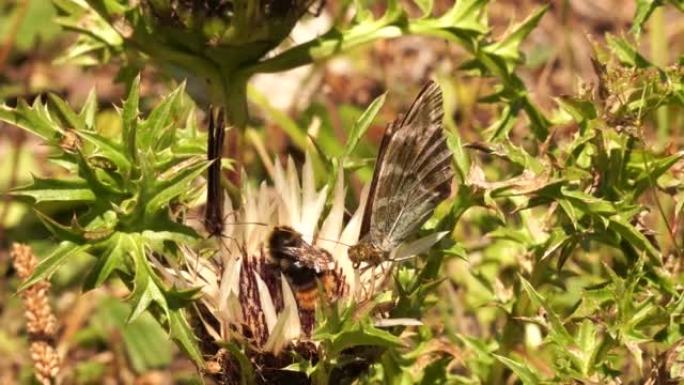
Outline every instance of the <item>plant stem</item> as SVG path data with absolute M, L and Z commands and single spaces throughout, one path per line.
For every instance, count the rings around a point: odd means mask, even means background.
M 654 63 L 659 66 L 664 68 L 667 64 L 668 58 L 668 46 L 667 35 L 665 29 L 665 24 L 664 11 L 661 7 L 657 7 L 653 12 L 649 21 L 650 31 L 650 38 L 651 56 Z M 661 106 L 656 111 L 657 137 L 659 145 L 663 146 L 667 144 L 670 138 L 668 132 L 669 112 L 667 106 Z
M 248 76 L 229 76 L 224 78 L 224 88 L 226 92 L 226 98 L 224 103 L 224 107 L 226 119 L 226 126 L 229 131 L 227 136 L 228 146 L 224 149 L 224 153 L 227 157 L 235 160 L 235 166 L 228 172 L 228 179 L 233 185 L 239 189 L 240 183 L 240 174 L 243 167 L 244 134 L 249 118 L 247 104 L 247 86 Z

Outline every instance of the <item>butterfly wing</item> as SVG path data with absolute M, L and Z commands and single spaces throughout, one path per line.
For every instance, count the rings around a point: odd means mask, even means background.
M 384 250 L 388 251 L 403 241 L 419 228 L 431 215 L 435 207 L 450 194 L 452 178 L 454 174 L 451 162 L 451 153 L 447 147 L 442 125 L 443 116 L 441 91 L 436 83 L 430 81 L 421 91 L 403 119 L 394 122 L 387 129 L 381 145 L 362 228 L 362 236 L 366 230 L 372 244 Z

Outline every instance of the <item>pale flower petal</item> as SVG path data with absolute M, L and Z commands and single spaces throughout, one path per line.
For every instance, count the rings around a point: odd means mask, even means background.
M 361 193 L 361 198 L 357 209 L 348 222 L 339 238 L 339 242 L 331 252 L 335 257 L 338 265 L 341 269 L 350 288 L 349 293 L 355 293 L 357 285 L 356 277 L 357 272 L 347 254 L 349 246 L 357 243 L 358 241 L 362 222 L 365 203 L 368 198 L 369 190 L 369 186 L 365 186 Z
M 345 201 L 344 180 L 343 172 L 339 170 L 332 201 L 332 206 L 318 233 L 318 238 L 316 244 L 328 250 L 334 249 L 338 244 L 337 240 L 339 239 L 343 224 L 345 207 L 344 206 Z
M 297 308 L 297 304 L 291 289 L 284 276 L 281 275 L 282 288 L 284 299 L 284 308 L 280 315 L 276 324 L 269 336 L 268 340 L 264 346 L 264 350 L 271 352 L 276 355 L 292 341 L 301 337 L 301 326 Z
M 267 328 L 270 335 L 272 333 L 274 328 L 277 321 L 277 314 L 270 293 L 266 284 L 258 274 L 254 274 L 254 277 L 257 284 L 257 289 L 259 296 L 259 300 L 261 305 L 261 309 L 264 315 L 266 322 Z

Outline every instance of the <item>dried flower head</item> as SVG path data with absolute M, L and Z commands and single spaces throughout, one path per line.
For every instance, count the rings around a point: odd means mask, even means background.
M 54 345 L 57 329 L 57 320 L 53 313 L 48 300 L 49 282 L 45 281 L 39 281 L 21 293 L 25 308 L 25 314 L 30 345 L 30 356 L 34 363 L 35 376 L 41 384 L 51 384 L 55 382 L 59 372 L 60 360 Z M 11 255 L 17 274 L 22 280 L 26 280 L 33 272 L 37 264 L 37 259 L 29 246 L 16 243 L 12 245 Z

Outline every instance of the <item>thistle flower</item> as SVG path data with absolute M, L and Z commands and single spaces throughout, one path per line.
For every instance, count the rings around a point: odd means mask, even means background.
M 197 312 L 203 334 L 215 343 L 235 342 L 246 349 L 247 354 L 255 367 L 281 368 L 293 363 L 292 352 L 314 361 L 319 358 L 317 345 L 311 338 L 317 315 L 315 306 L 310 308 L 304 301 L 310 299 L 298 292 L 298 288 L 273 259 L 268 245 L 275 228 L 289 228 L 315 250 L 322 250 L 330 255 L 333 263 L 329 271 L 332 286 L 315 287 L 313 301 L 321 303 L 327 300 L 319 297 L 326 294 L 328 302 L 335 301 L 342 306 L 367 301 L 384 284 L 393 262 L 388 261 L 373 269 L 355 269 L 347 254 L 349 246 L 357 243 L 368 189 L 363 192 L 359 207 L 345 224 L 345 190 L 343 174 L 339 174 L 331 194 L 328 185 L 316 190 L 311 158 L 307 155 L 300 179 L 291 158 L 285 168 L 276 160 L 272 187 L 263 182 L 257 190 L 247 185 L 243 190 L 241 207 L 235 211 L 231 200 L 226 198 L 224 210 L 226 217 L 223 235 L 219 241 L 218 252 L 208 259 L 189 249 L 184 250 L 187 262 L 182 270 L 159 269 L 176 285 L 184 288 L 199 287 L 202 294 Z M 237 375 L 229 373 L 236 364 L 227 358 L 226 350 L 205 351 L 215 356 L 223 373 L 225 382 Z M 327 200 L 332 203 L 324 216 Z
M 157 28 L 171 32 L 168 36 L 178 36 L 178 42 L 193 50 L 199 47 L 195 45 L 199 40 L 210 46 L 243 46 L 254 43 L 266 46 L 276 44 L 286 37 L 296 21 L 303 15 L 311 4 L 311 0 L 265 0 L 245 2 L 228 0 L 203 0 L 199 1 L 179 0 L 144 0 L 142 10 L 149 24 Z

